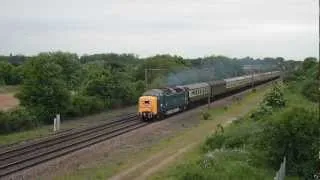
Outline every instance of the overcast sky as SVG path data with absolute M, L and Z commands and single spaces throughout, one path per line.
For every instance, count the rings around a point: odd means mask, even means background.
M 301 59 L 307 56 L 318 56 L 318 0 L 156 0 L 53 0 L 1 0 L 0 13 L 0 54 L 19 53 L 30 55 L 46 51 L 54 51 L 58 50 L 75 52 L 80 55 L 85 54 L 113 52 L 118 53 L 134 53 L 143 57 L 163 53 L 176 54 L 185 57 L 196 57 L 212 55 L 225 55 L 231 57 L 241 57 L 250 56 L 255 57 L 278 56 L 295 59 Z

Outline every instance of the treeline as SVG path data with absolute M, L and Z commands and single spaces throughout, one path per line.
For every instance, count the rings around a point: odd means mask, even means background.
M 237 59 L 233 59 L 222 56 L 213 56 L 195 59 L 183 59 L 182 57 L 169 55 L 157 55 L 152 57 L 140 58 L 133 54 L 102 54 L 86 55 L 79 57 L 77 54 L 65 52 L 49 52 L 30 57 L 20 56 L 0 56 L 0 83 L 7 85 L 20 85 L 20 90 L 16 96 L 20 101 L 20 105 L 18 108 L 8 112 L 0 112 L 0 133 L 5 133 L 22 130 L 35 127 L 41 124 L 52 123 L 52 118 L 56 113 L 60 113 L 64 119 L 71 117 L 83 116 L 113 108 L 126 106 L 136 104 L 138 97 L 142 94 L 145 89 L 145 71 L 147 68 L 148 87 L 153 88 L 172 85 L 191 83 L 240 75 L 245 73 L 242 67 L 247 64 L 254 65 L 259 65 L 263 64 L 264 71 L 279 69 L 278 64 L 286 65 L 288 63 L 282 58 L 266 58 L 262 60 L 255 60 L 251 58 Z M 299 62 L 295 62 L 293 66 L 299 66 Z
M 318 167 L 320 162 L 318 157 L 320 144 L 320 121 L 318 105 L 320 96 L 319 85 L 315 84 L 319 81 L 319 64 L 315 58 L 307 58 L 299 68 L 290 76 L 286 76 L 284 80 L 284 84 L 275 84 L 272 90 L 266 94 L 262 102 L 257 109 L 247 116 L 240 119 L 231 124 L 229 128 L 218 128 L 217 132 L 208 137 L 200 149 L 200 153 L 198 157 L 181 165 L 169 172 L 170 179 L 273 179 L 283 160 L 286 156 L 286 179 L 313 179 L 320 174 Z M 314 83 L 315 88 L 308 89 L 311 87 L 310 83 Z

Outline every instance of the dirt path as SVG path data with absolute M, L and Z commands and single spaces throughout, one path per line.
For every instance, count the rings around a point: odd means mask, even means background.
M 18 106 L 19 104 L 19 100 L 16 98 L 15 98 L 13 93 L 9 93 L 5 94 L 0 94 L 0 110 L 5 110 L 5 111 L 13 108 Z

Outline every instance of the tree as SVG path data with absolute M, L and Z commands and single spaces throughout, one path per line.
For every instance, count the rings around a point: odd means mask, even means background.
M 266 151 L 266 155 L 276 170 L 285 155 L 287 159 L 287 166 L 286 164 L 288 174 L 293 175 L 298 175 L 307 179 L 312 177 L 312 176 L 316 171 L 317 165 L 319 161 L 317 157 L 319 144 L 320 140 L 319 136 L 320 132 L 320 124 L 318 112 L 300 107 L 293 107 L 283 112 L 280 116 L 276 116 L 276 119 L 269 121 L 264 125 L 261 137 L 263 138 L 256 142 L 263 145 L 261 147 L 263 151 Z
M 309 57 L 305 59 L 302 65 L 303 70 L 307 70 L 313 67 L 314 65 L 315 67 L 317 63 L 317 59 L 313 57 Z
M 67 90 L 66 85 L 61 74 L 63 68 L 59 65 L 54 62 L 48 54 L 40 54 L 29 61 L 25 64 L 24 69 L 24 74 L 25 78 L 20 92 L 17 95 L 20 101 L 21 105 L 27 107 L 29 110 L 34 112 L 41 121 L 50 122 L 52 117 L 57 113 L 63 114 L 70 103 L 70 92 Z
M 7 62 L 0 62 L 0 79 L 2 79 L 3 80 L 5 84 L 10 84 L 11 74 L 11 72 L 13 68 L 13 66 Z
M 62 78 L 67 84 L 68 89 L 74 89 L 80 82 L 81 70 L 78 56 L 75 54 L 66 52 L 62 52 L 58 51 L 59 52 L 41 53 L 40 56 L 46 56 L 52 61 L 57 64 L 62 68 L 61 71 L 61 76 Z

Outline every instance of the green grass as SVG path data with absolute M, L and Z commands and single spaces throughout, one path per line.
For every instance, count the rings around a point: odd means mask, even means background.
M 90 168 L 78 169 L 78 170 L 73 173 L 75 174 L 59 177 L 53 179 L 60 180 L 76 180 L 87 179 L 103 180 L 107 179 L 104 177 L 110 177 L 113 172 L 114 174 L 114 170 L 116 170 L 116 166 L 109 166 L 107 170 L 106 171 L 105 167 L 95 168 L 96 169 Z M 92 173 L 93 172 L 95 173 Z
M 226 179 L 253 179 L 251 180 L 260 179 L 272 179 L 274 172 L 267 169 L 259 168 L 255 167 L 250 164 L 250 154 L 243 150 L 218 149 L 214 151 L 206 154 L 202 157 L 200 157 L 194 154 L 192 160 L 180 165 L 172 168 L 170 172 L 163 176 L 156 176 L 152 179 L 160 180 L 161 179 Z M 197 156 L 199 158 L 193 158 Z
M 49 126 L 45 126 L 45 127 L 35 129 L 26 131 L 13 133 L 5 135 L 0 135 L 0 145 L 4 145 L 9 144 L 16 143 L 27 140 L 37 138 L 44 137 L 52 133 L 53 133 Z

